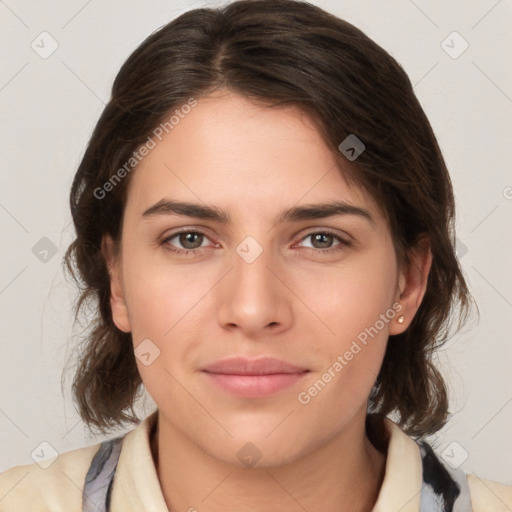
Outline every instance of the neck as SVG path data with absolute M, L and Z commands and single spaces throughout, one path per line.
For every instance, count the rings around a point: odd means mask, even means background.
M 356 422 L 314 451 L 288 463 L 271 466 L 239 467 L 227 464 L 202 450 L 185 435 L 164 419 L 159 411 L 157 423 L 151 435 L 151 448 L 162 490 L 169 512 L 175 512 L 179 510 L 210 512 L 233 510 L 240 512 L 273 510 L 285 512 L 299 510 L 322 510 L 326 512 L 339 512 L 344 509 L 353 512 L 370 512 L 376 502 L 385 473 L 386 447 L 378 444 L 379 450 L 369 441 L 377 422 L 366 423 Z

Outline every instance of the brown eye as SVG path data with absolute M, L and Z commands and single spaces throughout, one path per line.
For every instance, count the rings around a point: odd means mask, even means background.
M 304 246 L 303 247 L 311 249 L 314 253 L 323 254 L 328 254 L 339 251 L 348 246 L 352 245 L 350 242 L 342 238 L 338 235 L 329 231 L 323 231 L 311 232 L 302 238 L 302 242 L 310 238 L 312 247 Z
M 182 244 L 185 249 L 195 249 L 201 246 L 201 244 L 203 237 L 202 233 L 192 232 L 185 233 L 181 233 L 177 235 L 180 243 Z M 199 239 L 199 245 L 197 244 Z
M 198 253 L 203 249 L 207 247 L 202 244 L 208 237 L 200 231 L 185 230 L 173 234 L 163 239 L 161 243 L 164 247 L 172 252 L 183 254 Z M 176 242 L 172 243 L 170 242 L 176 239 Z
M 309 235 L 311 238 L 315 247 L 315 248 L 326 249 L 324 248 L 329 248 L 333 242 L 335 237 L 332 235 L 325 233 L 318 233 L 313 235 Z M 317 245 L 314 244 L 319 244 Z

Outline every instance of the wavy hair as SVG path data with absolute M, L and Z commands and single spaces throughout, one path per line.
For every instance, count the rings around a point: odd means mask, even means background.
M 119 247 L 126 192 L 136 167 L 114 183 L 113 178 L 155 130 L 179 106 L 220 89 L 232 91 L 270 108 L 285 105 L 297 106 L 312 119 L 334 156 L 350 168 L 348 177 L 370 193 L 388 220 L 399 265 L 409 265 L 408 255 L 422 237 L 429 237 L 433 259 L 424 299 L 406 332 L 390 337 L 382 365 L 368 400 L 368 410 L 381 415 L 398 414 L 397 422 L 408 435 L 419 437 L 436 432 L 447 422 L 449 401 L 446 385 L 433 360 L 434 352 L 449 339 L 454 320 L 458 318 L 457 330 L 465 323 L 473 303 L 455 252 L 455 206 L 451 180 L 433 130 L 401 65 L 358 28 L 310 3 L 293 0 L 239 0 L 219 8 L 200 8 L 186 12 L 151 34 L 125 61 L 114 81 L 111 96 L 94 129 L 73 181 L 70 194 L 70 205 L 76 236 L 64 255 L 65 266 L 81 289 L 75 308 L 75 323 L 80 312 L 89 306 L 88 326 L 76 348 L 78 354 L 72 389 L 79 413 L 89 429 L 105 433 L 127 423 L 141 422 L 133 410 L 143 385 L 136 364 L 130 333 L 124 333 L 115 326 L 110 307 L 110 277 L 101 249 L 103 236 L 109 234 Z M 365 151 L 354 161 L 348 162 L 337 146 L 352 133 L 365 143 Z M 108 182 L 113 183 L 104 199 L 98 191 Z

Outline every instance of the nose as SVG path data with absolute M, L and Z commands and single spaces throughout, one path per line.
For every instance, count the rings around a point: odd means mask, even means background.
M 232 254 L 232 268 L 221 282 L 217 293 L 219 293 L 218 322 L 225 329 L 242 331 L 245 337 L 255 338 L 281 332 L 289 328 L 292 321 L 292 299 L 293 295 L 287 286 L 282 264 L 273 256 L 270 248 L 264 248 L 249 237 L 244 245 L 243 241 Z

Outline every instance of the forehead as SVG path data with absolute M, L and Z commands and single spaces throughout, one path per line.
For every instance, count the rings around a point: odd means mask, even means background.
M 246 98 L 232 93 L 221 92 L 197 100 L 197 105 L 187 113 L 175 118 L 178 122 L 158 139 L 154 138 L 156 145 L 141 161 L 131 178 L 127 207 L 132 214 L 139 215 L 151 205 L 167 197 L 217 205 L 244 215 L 264 215 L 281 211 L 284 205 L 340 200 L 364 206 L 378 218 L 377 206 L 366 191 L 354 184 L 350 185 L 344 177 L 350 164 L 334 157 L 311 120 L 296 107 L 271 108 L 255 104 Z

